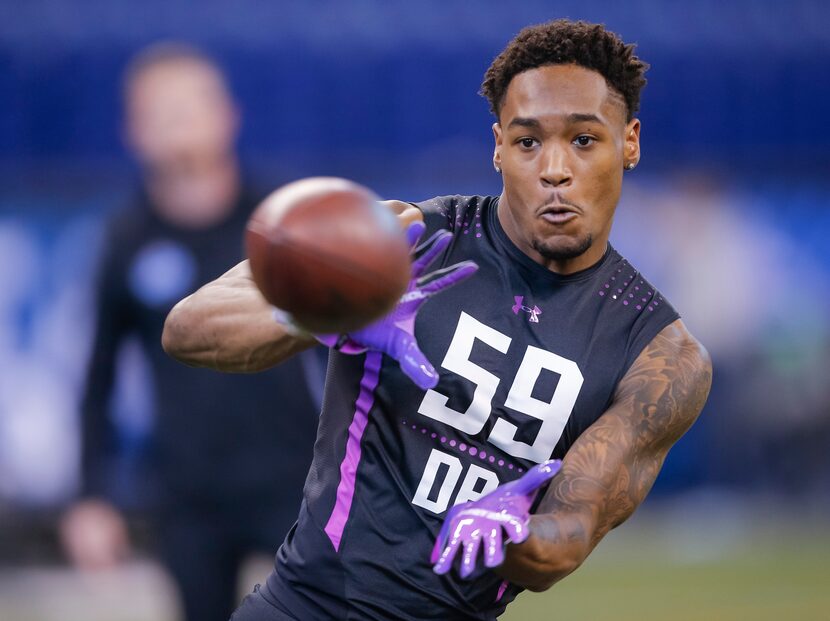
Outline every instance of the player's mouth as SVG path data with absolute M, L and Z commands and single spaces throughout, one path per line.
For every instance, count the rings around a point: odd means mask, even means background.
M 562 225 L 574 219 L 579 215 L 577 210 L 573 206 L 557 204 L 558 205 L 548 205 L 543 208 L 540 213 L 540 217 L 548 223 L 556 225 Z

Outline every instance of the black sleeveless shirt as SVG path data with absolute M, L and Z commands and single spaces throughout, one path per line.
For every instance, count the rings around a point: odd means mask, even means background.
M 374 351 L 360 357 L 332 353 L 314 457 L 307 481 L 299 520 L 279 552 L 266 594 L 301 619 L 495 619 L 521 589 L 511 587 L 500 596 L 501 578 L 484 568 L 464 582 L 454 573 L 441 577 L 433 574 L 428 556 L 449 506 L 480 497 L 546 459 L 563 457 L 576 439 L 608 408 L 618 383 L 643 348 L 679 315 L 651 284 L 609 245 L 601 261 L 583 271 L 565 276 L 552 273 L 517 249 L 503 230 L 496 215 L 498 197 L 439 197 L 417 205 L 424 212 L 429 234 L 441 228 L 451 230 L 454 240 L 432 269 L 471 259 L 480 266 L 475 276 L 435 296 L 422 307 L 414 328 L 419 345 L 441 374 L 437 387 L 423 392 L 402 374 L 396 362 Z

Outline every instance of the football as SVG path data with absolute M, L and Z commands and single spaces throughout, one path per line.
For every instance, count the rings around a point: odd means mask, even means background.
M 404 231 L 394 214 L 369 189 L 346 179 L 331 177 L 312 177 L 282 186 L 266 198 L 251 216 L 246 229 L 246 250 L 254 280 L 268 302 L 289 314 L 300 327 L 315 333 L 344 333 L 361 328 L 389 312 L 407 288 L 410 275 L 410 257 Z

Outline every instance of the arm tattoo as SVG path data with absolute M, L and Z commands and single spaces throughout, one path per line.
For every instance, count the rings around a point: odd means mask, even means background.
M 579 437 L 567 454 L 560 475 L 554 478 L 538 510 L 537 532 L 548 543 L 562 543 L 583 536 L 587 551 L 591 550 L 607 532 L 627 519 L 646 496 L 658 474 L 669 449 L 695 421 L 707 398 L 711 382 L 711 366 L 705 350 L 686 330 L 680 322 L 675 322 L 657 335 L 638 357 L 619 385 L 611 407 Z M 563 515 L 579 516 L 566 534 L 563 528 L 545 522 L 559 522 Z

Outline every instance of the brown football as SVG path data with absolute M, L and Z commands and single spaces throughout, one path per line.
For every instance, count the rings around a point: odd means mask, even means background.
M 254 280 L 265 298 L 273 305 L 289 313 L 300 326 L 314 333 L 341 333 L 359 329 L 389 312 L 406 289 L 410 275 L 409 251 L 402 227 L 393 213 L 378 202 L 378 197 L 365 187 L 345 179 L 330 177 L 315 177 L 300 180 L 283 186 L 267 197 L 251 216 L 246 230 L 246 248 Z

